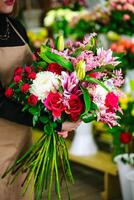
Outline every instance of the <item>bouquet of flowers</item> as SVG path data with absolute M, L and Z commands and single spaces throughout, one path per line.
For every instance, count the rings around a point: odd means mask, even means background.
M 132 0 L 110 0 L 110 7 L 111 11 L 110 18 L 109 30 L 115 31 L 116 32 L 120 34 L 133 35 L 134 31 L 134 1 Z
M 118 53 L 122 53 L 125 55 L 122 58 L 122 62 L 119 66 L 121 67 L 124 72 L 126 72 L 127 69 L 134 69 L 133 63 L 134 59 L 134 42 L 131 41 L 127 39 L 120 39 L 118 42 L 114 43 L 112 43 L 110 47 L 114 52 Z
M 113 140 L 113 155 L 114 157 L 120 154 L 129 153 L 133 153 L 134 143 L 134 128 L 133 124 L 134 116 L 134 100 L 131 95 L 128 95 L 128 94 L 121 98 L 120 98 L 119 102 L 123 112 L 123 114 L 119 120 L 120 126 L 116 126 L 111 129 L 108 129 L 108 132 L 112 134 Z
M 63 36 L 66 38 L 70 38 L 70 37 L 76 40 L 76 39 L 81 38 L 79 39 L 83 38 L 84 34 L 89 33 L 89 29 L 91 33 L 91 31 L 94 31 L 94 25 L 92 22 L 90 26 L 86 21 L 82 20 L 73 26 L 70 24 L 74 24 L 74 20 L 75 21 L 81 17 L 88 14 L 89 12 L 88 10 L 84 9 L 76 11 L 72 10 L 69 8 L 60 8 L 56 10 L 51 10 L 47 13 L 45 18 L 44 19 L 44 25 L 50 30 L 50 34 L 52 34 L 56 35 L 61 33 L 65 35 Z
M 86 3 L 86 1 L 84 0 L 63 0 L 63 4 L 62 2 L 63 6 L 68 7 L 74 10 L 78 10 L 82 8 L 87 6 Z
M 11 99 L 20 103 L 23 105 L 23 111 L 29 111 L 33 116 L 33 126 L 40 122 L 44 125 L 44 133 L 40 139 L 19 159 L 6 171 L 3 177 L 10 173 L 16 173 L 16 176 L 24 171 L 27 171 L 27 175 L 23 185 L 25 193 L 33 176 L 34 178 L 33 191 L 35 187 L 35 200 L 41 200 L 43 197 L 44 191 L 47 191 L 47 199 L 51 200 L 53 181 L 54 180 L 57 199 L 61 200 L 59 170 L 59 163 L 62 170 L 67 188 L 68 188 L 68 184 L 67 180 L 74 182 L 69 163 L 68 153 L 64 137 L 66 135 L 59 135 L 56 130 L 58 123 L 62 123 L 65 121 L 72 121 L 74 122 L 80 119 L 85 122 L 89 122 L 93 120 L 101 121 L 107 123 L 110 127 L 118 125 L 117 119 L 119 118 L 117 114 L 121 109 L 118 104 L 118 98 L 121 92 L 117 89 L 123 84 L 122 71 L 114 69 L 119 63 L 116 57 L 112 57 L 112 51 L 97 47 L 96 39 L 96 35 L 95 33 L 87 37 L 85 37 L 83 42 L 75 42 L 69 41 L 64 50 L 64 40 L 61 35 L 55 42 L 48 45 L 42 45 L 39 60 L 34 62 L 32 66 L 25 66 L 16 68 L 12 82 L 6 90 L 5 95 Z

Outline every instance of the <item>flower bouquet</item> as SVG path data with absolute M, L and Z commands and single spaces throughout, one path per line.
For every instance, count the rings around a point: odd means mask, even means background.
M 84 34 L 89 33 L 89 30 L 94 32 L 94 23 L 89 24 L 84 20 L 80 20 L 79 22 L 79 18 L 81 18 L 89 13 L 89 11 L 85 9 L 80 10 L 76 11 L 72 10 L 69 8 L 58 8 L 60 9 L 52 10 L 51 10 L 47 13 L 45 18 L 44 19 L 44 24 L 46 28 L 47 26 L 49 30 L 50 28 L 50 34 L 56 35 L 61 33 L 65 35 L 63 36 L 66 38 L 72 38 L 75 40 L 79 38 L 83 38 Z M 74 21 L 78 21 L 78 23 L 75 25 Z M 71 25 L 72 23 L 73 25 L 73 26 Z
M 131 95 L 126 95 L 122 97 L 121 97 L 119 101 L 119 103 L 122 109 L 123 113 L 123 114 L 119 120 L 120 126 L 116 126 L 111 129 L 108 128 L 108 132 L 112 134 L 113 140 L 113 157 L 117 156 L 118 155 L 126 153 L 128 154 L 133 153 L 133 148 L 134 142 L 133 144 L 134 130 L 133 122 L 134 118 L 134 100 Z
M 114 31 L 120 34 L 131 35 L 133 35 L 134 31 L 134 1 L 132 0 L 110 0 L 110 11 L 111 9 L 110 18 L 110 22 L 108 26 L 106 27 L 109 31 L 110 30 Z
M 77 10 L 82 9 L 82 8 L 87 6 L 87 5 L 85 0 L 63 0 L 62 5 L 63 3 L 63 7 L 72 8 L 70 9 Z
M 110 49 L 106 51 L 102 48 L 97 47 L 96 36 L 95 33 L 85 38 L 83 42 L 74 42 L 69 41 L 64 50 L 64 41 L 62 35 L 55 42 L 50 45 L 42 45 L 39 60 L 34 62 L 32 66 L 26 66 L 15 68 L 13 80 L 6 90 L 5 95 L 11 99 L 23 105 L 23 112 L 27 111 L 33 115 L 33 126 L 40 122 L 44 128 L 44 132 L 41 138 L 20 158 L 11 166 L 8 168 L 3 177 L 10 173 L 10 174 L 14 173 L 17 175 L 13 177 L 13 181 L 18 174 L 27 171 L 27 176 L 22 184 L 24 195 L 27 190 L 30 182 L 34 176 L 33 187 L 32 193 L 35 187 L 35 200 L 42 200 L 45 190 L 47 195 L 48 200 L 52 200 L 52 189 L 54 185 L 57 196 L 57 199 L 61 200 L 59 169 L 60 166 L 68 191 L 68 180 L 73 182 L 73 178 L 69 162 L 68 153 L 64 137 L 66 136 L 58 133 L 56 128 L 60 122 L 61 123 L 68 121 L 74 122 L 80 119 L 85 122 L 89 122 L 93 120 L 101 121 L 107 123 L 110 127 L 118 125 L 117 121 L 118 117 L 117 112 L 122 112 L 118 104 L 118 98 L 120 95 L 118 88 L 122 85 L 123 81 L 121 71 L 114 68 L 120 63 L 115 56 L 114 58 Z
M 122 53 L 125 55 L 122 58 L 122 63 L 119 65 L 120 67 L 125 72 L 130 69 L 134 69 L 133 63 L 134 59 L 134 42 L 131 41 L 127 39 L 120 39 L 118 42 L 114 43 L 112 43 L 110 47 L 114 52 L 118 53 Z

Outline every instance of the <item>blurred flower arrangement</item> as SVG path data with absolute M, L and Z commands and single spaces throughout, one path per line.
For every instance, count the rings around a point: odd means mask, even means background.
M 130 69 L 134 69 L 134 62 L 133 64 L 134 60 L 134 42 L 131 41 L 127 39 L 120 39 L 120 40 L 116 42 L 111 44 L 110 48 L 115 52 L 120 53 L 124 53 L 124 56 L 122 58 L 122 64 L 120 64 L 120 66 L 125 73 L 126 71 L 126 70 Z
M 91 11 L 85 8 L 84 7 L 79 10 L 74 10 L 69 7 L 66 6 L 66 9 L 63 5 L 63 7 L 55 10 L 51 10 L 49 11 L 44 19 L 44 25 L 50 29 L 51 34 L 55 34 L 54 35 L 61 33 L 65 35 L 63 36 L 66 38 L 70 38 L 74 40 L 78 40 L 78 39 L 82 40 L 85 34 L 88 34 L 92 32 L 99 32 L 101 31 L 101 27 L 102 25 L 104 28 L 104 24 L 107 24 L 109 20 L 108 10 L 105 7 L 103 8 L 99 6 L 93 10 Z M 103 25 L 101 24 L 102 22 L 103 24 Z
M 78 10 L 84 7 L 86 7 L 86 1 L 84 0 L 63 0 L 62 2 L 63 6 L 68 7 L 66 8 L 70 8 L 74 10 Z
M 42 28 L 31 29 L 27 31 L 28 36 L 30 44 L 33 49 L 37 49 L 40 48 L 41 44 L 44 42 L 45 42 L 46 39 L 48 35 L 48 33 L 47 29 L 42 27 Z
M 56 35 L 60 33 L 64 34 L 64 37 L 67 38 L 71 38 L 75 40 L 80 39 L 82 39 L 84 35 L 88 32 L 88 34 L 90 29 L 90 32 L 94 32 L 94 23 L 90 25 L 86 21 L 82 20 L 76 23 L 74 22 L 80 17 L 87 15 L 89 11 L 85 9 L 74 11 L 68 8 L 60 8 L 56 10 L 51 10 L 49 11 L 44 19 L 44 25 L 49 28 L 51 36 L 52 35 Z
M 120 105 L 122 109 L 123 113 L 120 120 L 119 119 L 120 126 L 116 127 L 114 127 L 111 129 L 108 128 L 108 132 L 112 134 L 113 138 L 113 155 L 114 157 L 117 155 L 125 153 L 131 153 L 134 151 L 133 147 L 134 143 L 134 124 L 133 126 L 134 118 L 134 99 L 129 95 L 125 95 L 124 97 L 120 98 Z
M 109 21 L 106 26 L 101 26 L 101 32 L 105 32 L 106 33 L 111 30 L 116 32 L 120 34 L 131 35 L 129 36 L 133 35 L 134 31 L 134 0 L 110 0 L 109 3 L 108 8 L 109 6 Z M 103 25 L 102 21 L 100 24 Z
M 62 7 L 55 10 L 52 10 L 48 12 L 44 20 L 44 25 L 50 28 L 52 33 L 56 34 L 60 32 L 64 33 L 64 35 L 66 38 L 70 37 L 75 40 L 80 39 L 82 39 L 85 34 L 89 34 L 91 32 L 106 33 L 110 32 L 127 35 L 133 35 L 134 31 L 134 0 L 110 0 L 108 3 L 107 1 L 102 5 L 97 6 L 96 8 L 91 11 L 83 7 L 85 6 L 82 5 L 85 5 L 83 0 L 80 1 L 78 0 L 73 1 L 69 0 L 64 0 L 62 4 Z M 74 8 L 77 3 L 77 5 L 79 4 L 81 9 L 74 9 Z
M 96 139 L 100 138 L 100 140 L 107 140 L 107 141 L 111 147 L 111 149 L 109 146 L 110 151 L 112 152 L 112 156 L 113 158 L 118 155 L 126 153 L 133 153 L 134 151 L 134 124 L 133 126 L 134 118 L 134 100 L 130 94 L 125 94 L 119 99 L 119 103 L 123 113 L 123 115 L 120 114 L 120 118 L 118 121 L 120 124 L 121 125 L 117 127 L 117 126 L 110 128 L 108 126 L 101 122 L 94 122 L 94 130 L 98 133 L 95 133 L 95 134 Z M 100 133 L 97 136 L 96 134 Z M 103 134 L 103 139 L 102 137 Z

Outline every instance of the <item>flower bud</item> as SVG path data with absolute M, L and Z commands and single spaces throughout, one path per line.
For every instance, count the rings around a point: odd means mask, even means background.
M 64 50 L 64 39 L 63 35 L 61 35 L 58 37 L 57 44 L 57 50 L 62 51 Z
M 83 80 L 85 76 L 86 72 L 85 71 L 85 66 L 86 68 L 85 61 L 84 60 L 80 60 L 77 64 L 76 66 L 76 70 L 77 78 L 78 76 L 79 80 Z

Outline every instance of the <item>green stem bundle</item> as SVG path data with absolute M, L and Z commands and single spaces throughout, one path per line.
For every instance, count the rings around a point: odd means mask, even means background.
M 53 129 L 53 132 L 49 135 L 45 134 L 34 144 L 32 146 L 23 156 L 19 159 L 8 169 L 6 171 L 3 175 L 2 178 L 10 174 L 13 174 L 13 179 L 12 177 L 11 183 L 13 182 L 20 173 L 27 172 L 26 178 L 25 179 L 22 185 L 23 187 L 23 195 L 25 195 L 26 191 L 27 191 L 30 184 L 32 183 L 31 196 L 34 191 L 35 195 L 35 200 L 42 200 L 46 192 L 47 198 L 49 200 L 53 199 L 52 198 L 52 193 L 53 187 L 54 185 L 57 197 L 57 200 L 61 200 L 62 199 L 61 194 L 61 188 L 59 172 L 59 166 L 61 166 L 67 189 L 68 193 L 68 197 L 70 200 L 70 197 L 68 187 L 68 181 L 73 182 L 73 178 L 69 162 L 68 153 L 65 141 L 62 137 L 58 136 L 58 135 Z

